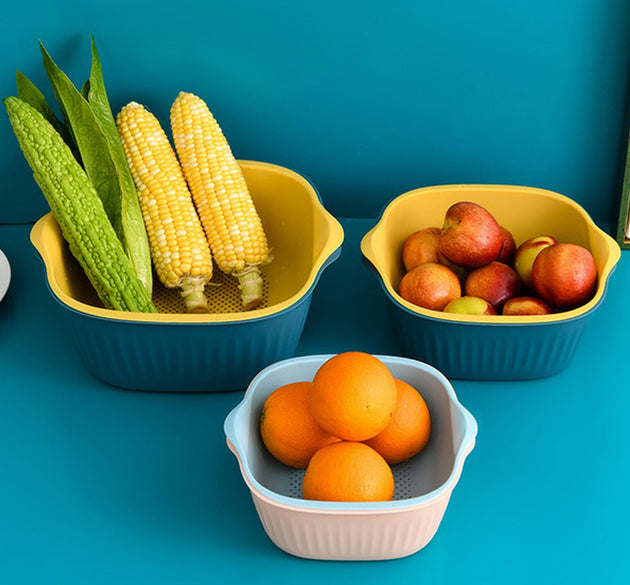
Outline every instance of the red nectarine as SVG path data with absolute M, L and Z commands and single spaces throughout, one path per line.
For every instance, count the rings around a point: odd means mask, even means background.
M 503 242 L 498 256 L 495 260 L 511 266 L 513 261 L 516 250 L 516 245 L 515 240 L 510 230 L 501 225 L 500 227 Z
M 575 308 L 587 302 L 593 296 L 597 282 L 597 267 L 591 252 L 584 247 L 573 243 L 558 243 L 545 248 L 539 253 L 534 262 L 532 271 L 534 288 L 541 298 L 560 311 Z
M 439 250 L 446 258 L 455 264 L 467 268 L 482 266 L 496 259 L 500 252 L 503 242 L 503 237 L 499 225 L 493 215 L 482 206 L 473 202 L 461 201 L 450 206 L 446 212 L 439 240 Z
M 486 265 L 471 271 L 466 279 L 464 288 L 466 296 L 473 296 L 482 298 L 491 303 L 497 312 L 500 312 L 503 305 L 508 299 L 521 294 L 522 284 L 520 278 L 514 270 L 509 266 L 498 261 L 494 261 Z

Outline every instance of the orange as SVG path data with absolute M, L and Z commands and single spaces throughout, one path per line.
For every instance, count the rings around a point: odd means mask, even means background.
M 379 434 L 364 442 L 381 454 L 388 463 L 392 465 L 405 461 L 420 452 L 428 442 L 431 430 L 431 420 L 428 408 L 420 393 L 409 384 L 396 378 L 398 390 L 398 402 L 389 425 Z
M 371 438 L 383 430 L 390 422 L 397 400 L 397 388 L 394 379 L 387 366 L 376 357 L 364 352 L 352 351 L 337 354 L 320 366 L 313 378 L 308 398 L 310 411 L 318 424 L 329 433 L 344 440 L 361 441 Z
M 343 441 L 322 447 L 313 456 L 306 470 L 302 484 L 302 492 L 303 498 L 311 500 L 340 501 L 385 501 L 393 499 L 394 489 L 394 477 L 391 469 L 383 457 L 370 447 L 360 442 Z
M 286 465 L 297 468 L 305 468 L 313 454 L 320 448 L 328 444 L 339 440 L 322 429 L 315 421 L 309 411 L 307 398 L 311 382 L 296 382 L 279 387 L 269 395 L 263 406 L 260 418 L 260 431 L 263 442 L 270 453 L 278 460 Z

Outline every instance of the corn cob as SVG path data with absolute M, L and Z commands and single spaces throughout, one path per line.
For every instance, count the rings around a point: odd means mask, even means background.
M 11 123 L 23 153 L 33 172 L 34 178 L 40 187 L 59 225 L 72 253 L 79 262 L 106 308 L 119 310 L 145 312 L 157 312 L 148 293 L 134 273 L 129 260 L 107 216 L 102 202 L 93 185 L 61 136 L 39 111 L 19 98 L 9 96 L 3 100 Z
M 130 101 L 117 115 L 116 123 L 136 186 L 149 239 L 154 268 L 163 285 L 170 288 L 179 288 L 188 312 L 208 312 L 204 290 L 206 283 L 211 279 L 213 268 L 211 252 L 176 155 L 163 129 L 155 116 L 138 103 Z
M 175 147 L 215 260 L 221 271 L 238 279 L 244 309 L 253 309 L 262 303 L 262 279 L 258 266 L 271 260 L 265 233 L 241 170 L 220 127 L 202 99 L 190 93 L 181 92 L 174 101 L 171 110 L 171 123 Z

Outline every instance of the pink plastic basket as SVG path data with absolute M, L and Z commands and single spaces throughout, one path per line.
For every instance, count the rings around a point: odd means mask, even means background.
M 474 447 L 477 430 L 476 420 L 459 402 L 449 381 L 433 367 L 412 359 L 388 356 L 377 356 L 387 365 L 394 376 L 408 382 L 420 392 L 427 403 L 432 419 L 432 434 L 426 447 L 417 455 L 406 462 L 393 466 L 396 488 L 393 500 L 388 502 L 324 502 L 301 499 L 301 479 L 304 472 L 283 465 L 273 458 L 264 447 L 259 434 L 259 417 L 264 401 L 275 388 L 291 382 L 312 379 L 316 371 L 332 355 L 315 355 L 284 360 L 262 370 L 251 382 L 242 401 L 227 416 L 224 427 L 228 446 L 237 458 L 243 477 L 251 492 L 257 513 L 268 536 L 279 548 L 296 556 L 315 559 L 342 560 L 371 560 L 399 558 L 416 552 L 428 544 L 438 529 L 453 490 L 459 480 L 465 459 Z

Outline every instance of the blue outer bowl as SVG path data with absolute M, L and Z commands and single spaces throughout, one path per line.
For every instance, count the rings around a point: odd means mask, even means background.
M 386 297 L 395 337 L 399 345 L 401 355 L 428 363 L 444 373 L 448 378 L 468 380 L 523 380 L 545 378 L 556 374 L 567 368 L 573 357 L 582 336 L 583 330 L 598 307 L 603 303 L 609 283 L 604 283 L 601 297 L 590 309 L 567 319 L 545 322 L 466 322 L 450 321 L 415 312 L 402 305 L 389 291 L 381 276 L 371 262 L 363 256 L 364 265 L 375 272 L 382 290 Z M 612 267 L 609 276 L 615 271 Z
M 71 254 L 51 213 L 40 219 L 31 229 L 31 240 L 45 267 L 45 282 L 66 329 L 72 338 L 86 369 L 103 381 L 116 386 L 137 390 L 209 392 L 243 390 L 257 372 L 270 364 L 294 356 L 309 310 L 313 292 L 324 269 L 339 257 L 344 236 L 342 226 L 323 206 L 318 192 L 308 179 L 288 169 L 267 163 L 241 160 L 243 171 L 273 247 L 274 261 L 263 269 L 268 288 L 265 306 L 247 312 L 242 310 L 236 284 L 232 282 L 236 295 L 231 299 L 228 288 L 220 279 L 212 302 L 219 300 L 218 309 L 207 314 L 188 314 L 171 308 L 165 287 L 154 287 L 154 301 L 160 300 L 165 308 L 156 314 L 115 311 L 103 307 L 81 268 Z
M 479 324 L 451 322 L 419 315 L 402 306 L 385 291 L 390 300 L 389 307 L 393 327 L 403 355 L 431 364 L 451 379 L 482 380 L 522 380 L 542 378 L 554 375 L 565 369 L 571 361 L 582 336 L 583 330 L 599 303 L 589 312 L 567 320 L 547 323 Z
M 294 355 L 304 327 L 314 290 L 323 270 L 339 257 L 341 251 L 339 247 L 323 264 L 310 288 L 299 300 L 283 310 L 264 317 L 258 317 L 249 320 L 207 324 L 201 323 L 126 321 L 102 317 L 78 311 L 60 301 L 49 287 L 67 329 L 87 370 L 102 381 L 120 387 L 136 390 L 210 392 L 244 390 L 255 374 L 268 365 Z

